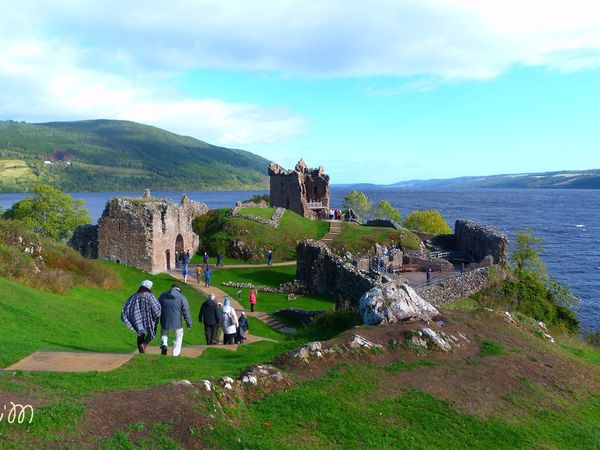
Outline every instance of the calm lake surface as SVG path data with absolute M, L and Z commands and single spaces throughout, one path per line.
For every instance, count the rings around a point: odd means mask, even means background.
M 451 226 L 460 217 L 494 225 L 509 235 L 512 241 L 515 232 L 530 227 L 536 235 L 544 240 L 543 258 L 551 275 L 560 281 L 568 284 L 576 295 L 583 300 L 578 314 L 584 327 L 600 328 L 600 190 L 556 190 L 500 189 L 413 190 L 393 188 L 363 189 L 374 203 L 382 199 L 388 199 L 405 216 L 414 209 L 438 209 Z M 233 206 L 236 201 L 246 200 L 256 193 L 262 193 L 266 191 L 196 191 L 187 193 L 191 199 L 206 203 L 212 209 Z M 101 215 L 107 199 L 115 197 L 139 197 L 141 193 L 74 193 L 72 197 L 85 200 L 94 224 Z M 341 207 L 343 197 L 349 189 L 333 186 L 331 194 L 333 208 Z M 0 206 L 7 208 L 25 196 L 22 194 L 0 194 Z M 153 196 L 179 201 L 181 192 L 153 192 Z

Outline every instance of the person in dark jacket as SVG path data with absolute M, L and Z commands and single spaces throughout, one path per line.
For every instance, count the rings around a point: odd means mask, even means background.
M 218 305 L 215 301 L 215 294 L 210 294 L 208 298 L 201 306 L 198 318 L 200 322 L 204 324 L 205 333 L 207 345 L 213 345 L 217 343 L 217 330 L 221 319 L 220 317 Z
M 153 340 L 156 334 L 157 321 L 161 314 L 161 308 L 160 304 L 151 291 L 153 284 L 151 280 L 143 280 L 137 292 L 129 297 L 123 307 L 121 315 L 122 322 L 129 328 L 137 334 L 137 345 L 139 353 L 145 353 L 147 344 Z
M 249 324 L 245 312 L 242 311 L 240 316 L 238 319 L 238 323 L 236 339 L 236 343 L 240 344 L 245 342 L 247 338 L 247 333 L 249 330 Z
M 170 331 L 173 330 L 175 334 L 173 346 L 173 356 L 179 356 L 181 349 L 184 332 L 182 322 L 182 315 L 185 320 L 188 329 L 192 328 L 192 322 L 189 308 L 189 304 L 186 298 L 181 292 L 180 288 L 174 283 L 170 290 L 161 294 L 158 300 L 161 306 L 161 315 L 160 319 L 161 329 L 161 354 L 166 355 L 168 348 L 168 336 Z

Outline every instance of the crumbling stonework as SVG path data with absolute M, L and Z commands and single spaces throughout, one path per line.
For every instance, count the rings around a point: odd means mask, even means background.
M 289 209 L 307 218 L 317 218 L 321 215 L 325 216 L 329 210 L 330 200 L 329 177 L 322 166 L 317 169 L 308 168 L 304 161 L 300 160 L 294 170 L 286 170 L 275 163 L 271 163 L 268 169 L 270 180 L 270 206 Z
M 107 202 L 103 214 L 98 223 L 98 257 L 136 267 L 154 274 L 169 270 L 174 267 L 175 252 L 188 251 L 194 253 L 197 249 L 200 239 L 192 230 L 193 219 L 207 212 L 208 208 L 204 204 L 192 201 L 184 194 L 179 205 L 168 199 L 160 200 L 147 198 L 131 200 L 115 198 Z
M 332 253 L 325 244 L 311 240 L 300 241 L 297 247 L 297 254 L 298 260 L 296 277 L 306 288 L 310 293 L 332 295 L 336 302 L 336 309 L 357 309 L 362 295 L 377 285 L 378 279 L 371 278 L 366 274 L 360 271 L 350 263 L 345 263 L 342 258 Z
M 494 264 L 507 263 L 509 256 L 509 245 L 507 236 L 494 227 L 478 223 L 472 221 L 459 219 L 455 224 L 455 234 L 456 250 L 465 254 L 475 262 L 481 262 L 486 256 L 492 255 Z
M 90 259 L 96 259 L 98 256 L 98 225 L 87 224 L 86 225 L 82 225 L 76 228 L 68 244 L 70 246 L 76 250 L 84 257 Z
M 418 292 L 422 298 L 431 304 L 436 306 L 456 301 L 464 298 L 490 287 L 494 280 L 502 279 L 506 277 L 506 273 L 502 270 L 498 269 L 494 270 L 492 277 L 489 268 L 479 268 L 465 273 L 450 279 L 439 285 L 424 288 Z

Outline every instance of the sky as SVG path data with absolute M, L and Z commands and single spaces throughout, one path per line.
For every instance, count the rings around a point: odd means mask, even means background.
M 600 5 L 594 0 L 485 0 L 330 0 L 324 1 L 152 0 L 123 2 L 114 0 L 0 0 L 0 119 L 33 122 L 96 119 L 134 120 L 219 145 L 248 150 L 290 168 L 302 157 L 311 166 L 323 165 L 335 184 L 363 182 L 385 184 L 403 180 L 546 171 L 600 168 Z

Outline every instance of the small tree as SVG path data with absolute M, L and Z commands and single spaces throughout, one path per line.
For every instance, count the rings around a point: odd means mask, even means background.
M 31 188 L 32 198 L 26 198 L 16 203 L 2 215 L 6 218 L 18 220 L 28 225 L 34 231 L 51 238 L 62 240 L 69 238 L 76 227 L 90 222 L 90 218 L 82 200 L 75 200 L 69 195 L 47 184 L 37 183 Z
M 516 233 L 515 238 L 515 248 L 512 254 L 511 259 L 516 266 L 517 270 L 529 270 L 535 272 L 539 275 L 546 276 L 546 268 L 539 254 L 543 251 L 542 243 L 542 239 L 534 236 L 532 229 L 526 229 L 525 231 Z
M 353 190 L 344 197 L 343 203 L 343 207 L 347 209 L 352 209 L 359 218 L 364 221 L 372 209 L 372 205 L 367 196 L 362 192 Z
M 400 223 L 402 220 L 402 216 L 400 212 L 395 208 L 391 204 L 387 199 L 379 201 L 375 210 L 375 217 L 379 219 L 388 219 L 394 222 Z
M 405 227 L 411 230 L 435 234 L 448 234 L 453 231 L 437 210 L 425 210 L 423 211 L 415 210 L 406 217 L 404 224 Z

